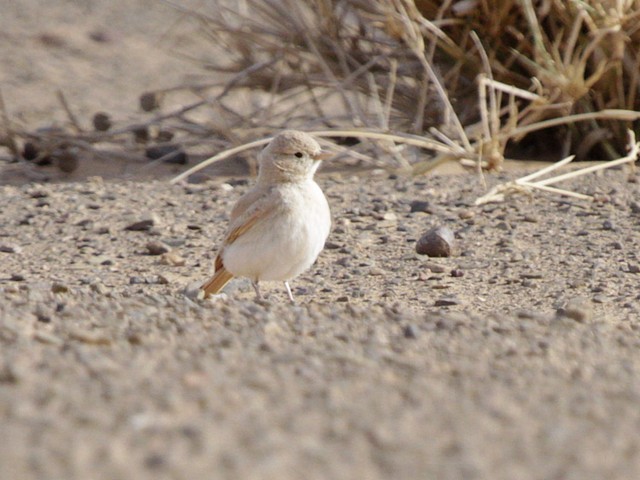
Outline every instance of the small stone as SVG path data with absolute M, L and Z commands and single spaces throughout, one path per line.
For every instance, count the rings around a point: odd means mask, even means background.
M 136 143 L 140 143 L 143 144 L 148 142 L 150 138 L 150 136 L 148 128 L 144 126 L 138 126 L 133 129 L 134 138 L 136 142 Z
M 15 273 L 10 276 L 10 280 L 12 281 L 19 282 L 25 281 L 26 278 L 21 274 Z
M 457 268 L 452 270 L 451 271 L 450 275 L 455 278 L 459 278 L 464 276 L 464 271 L 461 269 Z
M 51 319 L 52 311 L 49 309 L 40 304 L 38 304 L 35 309 L 34 313 L 38 321 L 42 323 L 50 323 Z
M 183 266 L 186 264 L 186 260 L 180 255 L 177 252 L 171 251 L 163 254 L 161 258 L 161 263 L 172 266 Z
M 424 264 L 424 266 L 434 273 L 443 273 L 446 271 L 446 267 L 433 262 L 429 262 Z
M 153 255 L 153 256 L 165 254 L 171 250 L 169 246 L 161 242 L 157 241 L 150 241 L 145 246 L 149 255 Z
M 426 201 L 425 201 L 415 200 L 417 201 L 412 201 L 410 205 L 411 209 L 411 213 L 420 212 L 431 214 L 433 213 L 433 211 L 430 202 Z
M 202 287 L 202 282 L 192 282 L 183 289 L 182 294 L 186 297 L 192 300 L 204 300 L 204 292 L 201 287 Z
M 107 113 L 103 112 L 97 112 L 93 117 L 93 125 L 96 131 L 106 131 L 111 128 L 112 124 L 110 117 Z
M 140 284 L 146 284 L 150 285 L 155 284 L 168 284 L 169 282 L 167 278 L 161 275 L 153 275 L 145 277 L 137 276 L 131 276 L 129 279 L 129 284 L 133 285 Z
M 635 274 L 640 273 L 640 267 L 638 264 L 634 264 L 630 263 L 629 262 L 627 272 L 630 273 Z
M 527 272 L 520 274 L 520 278 L 523 279 L 540 279 L 544 278 L 544 274 L 542 272 L 530 271 L 531 272 Z
M 447 296 L 439 299 L 435 301 L 434 306 L 453 306 L 462 304 L 462 301 L 456 297 L 452 296 Z
M 609 220 L 605 220 L 602 226 L 603 230 L 614 230 L 615 228 L 614 223 Z
M 0 364 L 0 384 L 5 383 L 12 384 L 16 384 L 20 380 L 20 376 L 16 369 L 13 365 L 9 364 Z
M 99 282 L 94 282 L 89 285 L 89 288 L 94 292 L 100 295 L 105 295 L 108 291 L 105 285 Z
M 167 142 L 171 141 L 174 137 L 175 136 L 174 132 L 164 129 L 160 129 L 157 134 L 156 139 L 159 142 Z
M 516 317 L 520 319 L 530 319 L 535 320 L 544 319 L 543 315 L 539 312 L 532 310 L 520 310 L 516 312 Z
M 157 216 L 152 214 L 150 217 L 139 220 L 132 223 L 125 227 L 125 230 L 130 231 L 147 231 L 158 224 L 159 220 Z
M 635 214 L 640 214 L 640 203 L 636 201 L 631 201 L 629 205 L 632 213 Z
M 29 192 L 29 194 L 30 198 L 37 199 L 45 198 L 49 197 L 49 193 L 46 191 L 41 189 L 37 189 Z
M 51 288 L 52 293 L 58 294 L 61 293 L 68 293 L 70 288 L 66 285 L 62 283 L 58 282 L 54 282 Z
M 22 156 L 25 160 L 30 161 L 34 160 L 38 157 L 40 153 L 40 149 L 38 145 L 33 142 L 26 142 L 23 147 Z
M 343 267 L 348 268 L 351 264 L 351 257 L 344 256 L 346 257 L 342 257 L 335 261 L 334 263 Z
M 582 297 L 577 297 L 568 301 L 564 308 L 560 313 L 566 317 L 581 323 L 589 322 L 593 316 L 593 309 L 589 300 Z
M 445 226 L 433 227 L 420 238 L 416 244 L 416 253 L 423 255 L 427 255 L 430 257 L 448 257 L 452 255 L 455 247 L 455 241 L 454 234 L 451 229 Z
M 22 251 L 21 247 L 14 245 L 0 244 L 0 252 L 5 253 L 18 254 L 22 252 Z
M 112 36 L 109 32 L 102 30 L 94 30 L 88 33 L 88 37 L 93 41 L 97 43 L 108 43 L 113 40 Z
M 462 210 L 458 213 L 458 217 L 462 220 L 468 220 L 474 217 L 475 216 L 475 212 L 474 211 L 469 209 L 464 209 L 466 210 Z
M 160 106 L 159 97 L 156 93 L 152 92 L 145 92 L 140 96 L 139 101 L 141 109 L 146 112 L 150 112 L 159 108 Z
M 403 334 L 405 338 L 410 339 L 415 339 L 419 336 L 419 331 L 418 327 L 414 324 L 409 324 L 403 327 Z

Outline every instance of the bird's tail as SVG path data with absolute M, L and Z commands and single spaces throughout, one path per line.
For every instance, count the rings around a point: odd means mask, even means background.
M 223 266 L 216 270 L 213 276 L 209 281 L 202 285 L 201 289 L 204 290 L 204 297 L 207 298 L 211 295 L 219 292 L 234 276 L 230 273 Z

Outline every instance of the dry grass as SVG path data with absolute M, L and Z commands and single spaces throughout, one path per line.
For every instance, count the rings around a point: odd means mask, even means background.
M 570 163 L 576 158 L 572 155 L 530 174 L 512 181 L 496 186 L 486 194 L 476 199 L 475 204 L 479 205 L 487 203 L 504 201 L 508 196 L 516 194 L 530 194 L 535 190 L 547 192 L 585 200 L 593 200 L 594 197 L 581 193 L 549 186 L 557 183 L 590 173 L 625 164 L 631 164 L 637 161 L 640 151 L 640 143 L 636 142 L 634 131 L 629 131 L 629 137 L 628 154 L 623 157 L 555 176 L 542 179 L 540 178 Z
M 612 159 L 624 156 L 627 130 L 633 130 L 640 118 L 640 0 L 373 0 L 244 0 L 235 2 L 219 0 L 198 12 L 175 5 L 185 21 L 193 22 L 211 49 L 211 58 L 192 58 L 212 74 L 199 83 L 151 93 L 149 109 L 157 108 L 155 100 L 190 91 L 195 102 L 173 110 L 150 113 L 145 121 L 100 132 L 82 132 L 61 95 L 61 104 L 69 116 L 69 128 L 62 132 L 37 133 L 20 130 L 4 117 L 6 143 L 14 150 L 26 140 L 37 141 L 42 155 L 64 144 L 104 155 L 104 145 L 126 157 L 145 160 L 130 140 L 132 132 L 162 126 L 178 134 L 170 143 L 187 149 L 204 145 L 226 157 L 244 150 L 245 146 L 284 127 L 297 128 L 335 137 L 334 149 L 341 152 L 348 143 L 352 161 L 421 174 L 443 161 L 456 160 L 475 168 L 500 169 L 506 155 L 554 160 L 573 154 L 578 159 Z M 426 161 L 424 150 L 433 154 Z
M 233 128 L 263 132 L 284 126 L 314 129 L 354 129 L 364 132 L 403 132 L 426 137 L 438 144 L 436 159 L 461 159 L 498 170 L 509 147 L 551 145 L 556 159 L 572 153 L 582 159 L 619 157 L 625 151 L 626 132 L 637 120 L 640 59 L 640 0 L 585 0 L 581 1 L 483 0 L 438 1 L 422 0 L 339 0 L 245 0 L 210 16 L 203 12 L 185 11 L 212 43 L 228 52 L 224 63 L 207 62 L 207 69 L 234 75 L 232 82 L 218 86 L 225 91 L 262 92 L 270 99 L 259 108 L 237 116 Z M 420 174 L 431 164 L 387 141 L 376 141 L 376 148 L 392 154 L 396 166 L 411 167 Z M 550 153 L 547 149 L 533 150 L 534 157 Z

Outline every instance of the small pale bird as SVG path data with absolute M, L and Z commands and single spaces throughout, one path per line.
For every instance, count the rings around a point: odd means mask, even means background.
M 239 199 L 231 212 L 230 224 L 215 261 L 215 272 L 212 278 L 201 287 L 205 298 L 219 292 L 233 277 L 244 277 L 251 280 L 258 299 L 260 299 L 259 281 L 283 281 L 290 300 L 294 302 L 289 281 L 308 269 L 315 261 L 323 248 L 331 227 L 330 209 L 325 196 L 313 177 L 322 159 L 327 157 L 316 140 L 308 134 L 299 131 L 285 130 L 276 136 L 259 155 L 259 173 L 255 186 Z

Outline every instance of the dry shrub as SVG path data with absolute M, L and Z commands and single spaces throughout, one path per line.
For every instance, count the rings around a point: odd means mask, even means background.
M 218 54 L 206 63 L 206 68 L 229 76 L 214 99 L 228 111 L 234 108 L 224 99 L 234 92 L 261 99 L 245 112 L 234 111 L 228 127 L 256 133 L 285 126 L 312 129 L 357 129 L 361 131 L 403 132 L 430 137 L 441 145 L 439 159 L 455 158 L 499 169 L 506 151 L 535 157 L 546 156 L 556 159 L 573 152 L 580 158 L 614 158 L 623 154 L 627 140 L 626 132 L 637 118 L 640 63 L 640 0 L 461 0 L 457 1 L 405 0 L 243 0 L 209 14 L 199 11 L 186 11 L 187 16 L 196 20 Z M 429 165 L 410 159 L 391 143 L 378 141 L 377 146 L 391 152 L 400 163 L 421 172 Z
M 186 20 L 195 22 L 211 54 L 208 58 L 191 58 L 208 72 L 201 81 L 141 95 L 145 119 L 84 132 L 61 95 L 61 102 L 71 122 L 63 131 L 30 132 L 15 126 L 0 103 L 0 119 L 8 148 L 19 158 L 19 143 L 32 142 L 40 147 L 36 160 L 62 147 L 139 161 L 149 160 L 139 145 L 166 148 L 167 155 L 153 156 L 156 164 L 183 149 L 192 157 L 223 151 L 200 165 L 196 169 L 264 143 L 264 137 L 283 127 L 306 129 L 321 137 L 338 137 L 332 147 L 341 153 L 350 146 L 344 161 L 424 173 L 443 161 L 454 160 L 477 167 L 500 169 L 505 156 L 556 160 L 572 153 L 579 159 L 616 158 L 624 155 L 628 131 L 640 117 L 640 0 L 298 0 L 215 0 L 199 11 L 176 6 Z M 422 150 L 435 152 L 435 158 L 426 162 Z M 173 140 L 152 133 L 169 131 Z M 186 93 L 196 98 L 185 105 Z

